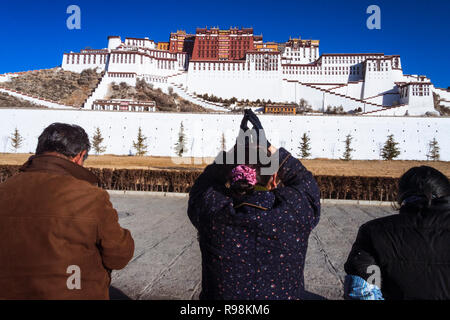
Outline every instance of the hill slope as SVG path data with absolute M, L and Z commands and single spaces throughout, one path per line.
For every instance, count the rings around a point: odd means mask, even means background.
M 3 92 L 0 92 L 0 108 L 41 108 L 46 109 L 46 107 L 35 104 L 15 97 Z
M 130 86 L 123 82 L 118 84 L 113 83 L 110 88 L 108 99 L 132 99 L 136 101 L 155 101 L 159 111 L 174 112 L 205 112 L 209 111 L 202 107 L 183 99 L 174 93 L 166 94 L 160 89 L 155 89 L 152 85 L 147 83 L 143 80 L 137 80 L 136 87 Z
M 91 69 L 86 70 L 79 74 L 63 70 L 59 68 L 52 68 L 54 69 L 32 71 L 22 74 L 8 82 L 1 83 L 5 87 L 42 98 L 51 100 L 66 105 L 71 105 L 77 107 L 81 107 L 90 94 L 92 93 L 101 79 L 102 75 Z

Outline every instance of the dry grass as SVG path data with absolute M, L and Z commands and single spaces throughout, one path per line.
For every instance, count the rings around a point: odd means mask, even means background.
M 409 161 L 358 161 L 360 160 L 348 161 L 319 159 L 317 160 L 302 160 L 305 166 L 316 175 L 349 176 L 380 177 L 399 177 L 409 169 L 416 166 L 428 165 L 434 167 L 450 177 L 450 162 Z M 86 163 L 86 167 L 120 169 L 201 169 L 213 161 L 213 158 L 205 159 L 204 163 L 198 158 L 182 158 L 184 163 L 180 163 L 180 158 L 160 157 L 134 157 L 122 156 L 105 155 L 101 156 L 90 156 Z M 0 165 L 22 165 L 28 158 L 30 154 L 0 154 Z
M 57 68 L 40 70 L 31 71 L 14 78 L 10 81 L 2 83 L 3 86 L 22 92 L 68 105 L 72 105 L 76 107 L 81 107 L 86 100 L 96 87 L 103 76 L 92 69 L 87 69 L 80 73 L 75 73 Z M 21 104 L 20 107 L 27 107 L 27 104 Z
M 36 104 L 30 102 L 13 96 L 3 92 L 0 92 L 0 108 L 28 108 L 33 109 L 37 108 L 42 109 L 47 109 L 46 107 Z
M 450 177 L 450 162 L 436 161 L 407 161 L 397 160 L 393 161 L 371 160 L 355 160 L 351 161 L 333 160 L 319 159 L 321 160 L 302 160 L 303 164 L 312 172 L 316 175 L 347 176 L 381 177 L 389 177 L 396 178 L 401 176 L 412 167 L 421 166 L 431 166 L 444 173 L 446 176 Z

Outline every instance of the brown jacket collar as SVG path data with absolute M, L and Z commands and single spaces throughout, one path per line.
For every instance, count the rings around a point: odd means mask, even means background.
M 45 155 L 33 156 L 29 158 L 29 159 L 20 169 L 21 172 L 41 172 L 73 176 L 74 178 L 88 182 L 92 184 L 98 184 L 99 182 L 98 178 L 91 172 L 85 168 L 74 163 L 64 158 L 54 155 L 43 154 Z

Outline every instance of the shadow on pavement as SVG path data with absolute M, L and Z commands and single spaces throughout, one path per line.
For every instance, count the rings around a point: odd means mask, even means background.
M 111 286 L 109 289 L 110 300 L 133 300 L 129 297 L 124 293 L 120 290 L 116 288 Z

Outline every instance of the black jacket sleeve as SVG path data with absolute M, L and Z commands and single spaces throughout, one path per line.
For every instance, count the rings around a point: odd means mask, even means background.
M 366 224 L 361 226 L 358 232 L 358 234 L 347 260 L 344 266 L 345 272 L 349 275 L 355 275 L 360 277 L 367 281 L 371 274 L 372 273 L 368 273 L 368 266 L 377 266 L 376 252 L 373 247 L 370 235 L 370 231 L 368 225 Z
M 320 211 L 321 207 L 320 202 L 320 190 L 314 177 L 303 165 L 301 161 L 291 156 L 289 152 L 283 148 L 279 148 L 280 167 L 278 171 L 278 177 L 281 181 L 282 185 L 274 191 L 277 199 L 284 206 L 288 206 L 299 212 L 303 212 L 303 216 L 307 218 L 307 223 L 313 228 L 318 224 L 320 217 Z
M 224 164 L 219 164 L 215 162 L 207 167 L 203 172 L 196 180 L 189 194 L 188 213 L 189 219 L 198 230 L 200 209 L 204 209 L 206 205 L 214 209 L 218 209 L 219 200 L 223 200 L 225 192 L 225 185 L 227 178 L 227 173 L 231 166 Z

